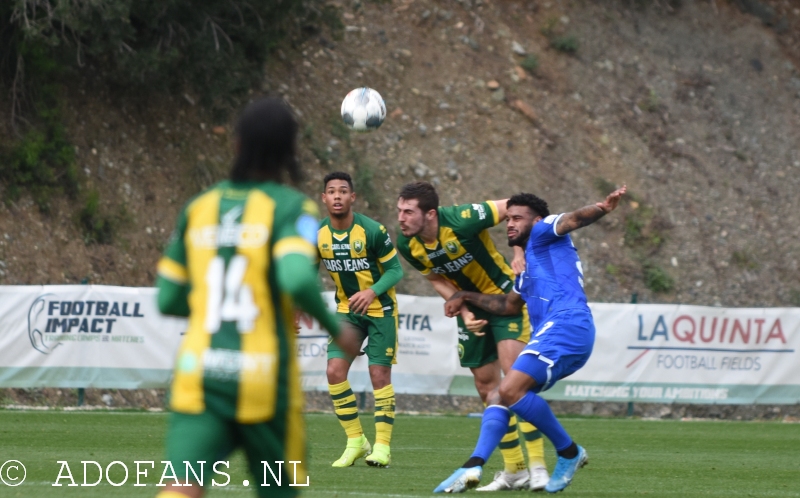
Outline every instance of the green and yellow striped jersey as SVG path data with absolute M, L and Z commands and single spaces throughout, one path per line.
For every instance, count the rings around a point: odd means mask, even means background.
M 384 265 L 388 264 L 397 254 L 385 227 L 367 216 L 354 212 L 354 223 L 348 230 L 342 231 L 335 230 L 331 225 L 329 217 L 322 221 L 318 232 L 317 243 L 320 258 L 336 285 L 335 300 L 337 304 L 337 312 L 344 313 L 349 312 L 349 298 L 357 292 L 370 288 L 384 275 Z M 395 290 L 393 286 L 384 293 L 378 295 L 369 306 L 367 316 L 374 317 L 397 316 L 397 306 Z
M 225 180 L 192 199 L 180 213 L 175 232 L 158 266 L 159 277 L 188 290 L 188 327 L 177 358 L 170 399 L 171 408 L 177 412 L 194 414 L 209 410 L 242 423 L 254 423 L 266 421 L 283 412 L 293 403 L 302 403 L 295 355 L 292 301 L 277 288 L 274 263 L 285 255 L 296 253 L 307 255 L 313 262 L 316 256 L 314 245 L 318 220 L 316 203 L 289 187 L 271 182 L 235 183 Z
M 482 203 L 438 208 L 439 235 L 435 244 L 428 246 L 417 236 L 409 238 L 398 234 L 397 249 L 407 261 L 424 275 L 434 272 L 452 282 L 458 289 L 487 294 L 506 294 L 513 289 L 514 274 L 506 260 L 497 250 L 487 230 L 500 222 L 496 205 L 492 200 Z

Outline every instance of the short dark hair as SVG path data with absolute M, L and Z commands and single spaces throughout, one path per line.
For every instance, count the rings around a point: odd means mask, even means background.
M 547 203 L 542 199 L 533 194 L 527 193 L 520 193 L 514 195 L 507 200 L 507 208 L 513 206 L 525 206 L 527 207 L 536 214 L 544 218 L 550 215 Z
M 326 175 L 323 180 L 323 191 L 327 188 L 327 184 L 332 180 L 343 180 L 347 182 L 351 191 L 354 191 L 354 187 L 350 173 L 339 171 L 335 171 L 337 172 L 332 172 Z
M 235 129 L 239 142 L 239 150 L 230 174 L 231 181 L 252 181 L 255 172 L 259 172 L 276 181 L 280 181 L 284 170 L 288 173 L 291 181 L 296 183 L 302 179 L 302 174 L 296 158 L 296 141 L 298 124 L 289 106 L 278 98 L 264 98 L 250 103 L 241 114 Z
M 431 210 L 436 210 L 439 206 L 439 197 L 434 186 L 428 182 L 419 181 L 406 184 L 401 189 L 398 197 L 407 200 L 415 199 L 418 200 L 418 205 L 424 214 Z

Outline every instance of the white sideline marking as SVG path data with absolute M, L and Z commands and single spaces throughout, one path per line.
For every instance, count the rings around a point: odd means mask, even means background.
M 160 408 L 151 408 L 144 410 L 139 410 L 124 408 L 102 407 L 93 406 L 85 407 L 57 407 L 41 406 L 41 407 L 21 405 L 4 405 L 0 407 L 0 412 L 4 411 L 17 413 L 34 412 L 50 412 L 54 413 L 65 412 L 83 414 L 113 414 L 117 415 L 124 414 L 152 414 L 161 415 L 169 413 L 165 410 Z

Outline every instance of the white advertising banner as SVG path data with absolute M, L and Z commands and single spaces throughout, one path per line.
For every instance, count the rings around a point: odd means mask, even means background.
M 800 308 L 724 308 L 677 305 L 645 305 L 591 304 L 598 335 L 590 361 L 579 371 L 555 385 L 546 395 L 549 399 L 570 400 L 650 402 L 669 403 L 764 404 L 800 404 Z
M 437 297 L 422 297 L 398 294 L 399 324 L 397 363 L 392 369 L 392 382 L 396 393 L 417 394 L 448 394 L 456 374 L 470 375 L 468 369 L 460 369 L 457 348 L 457 328 L 455 319 L 448 318 L 444 315 L 443 300 Z M 305 390 L 327 391 L 326 369 L 328 336 L 315 321 L 304 319 L 301 323 L 301 330 L 298 336 L 298 354 L 303 372 L 303 385 Z M 349 380 L 354 392 L 372 391 L 368 372 L 367 357 L 361 356 L 354 361 L 350 371 Z M 334 309 L 332 292 L 325 292 L 325 296 L 330 308 Z M 471 394 L 477 394 L 473 387 Z
M 0 286 L 0 387 L 123 388 L 127 389 L 164 387 L 168 384 L 176 351 L 185 325 L 185 320 L 165 318 L 156 310 L 155 289 L 84 285 L 78 286 Z
M 597 331 L 594 353 L 584 367 L 543 394 L 550 400 L 741 404 L 800 404 L 800 308 L 718 308 L 676 305 L 591 304 Z M 151 388 L 167 386 L 186 321 L 162 316 L 156 310 L 155 289 L 102 286 L 0 286 L 0 387 L 46 387 Z M 397 363 L 391 371 L 396 392 L 411 394 L 476 394 L 470 371 L 458 365 L 456 320 L 445 317 L 441 298 L 398 295 L 399 327 Z M 326 371 L 328 336 L 313 320 L 303 319 L 296 343 L 304 390 L 327 391 Z M 366 356 L 359 356 L 353 364 L 349 378 L 354 391 L 371 391 Z M 327 292 L 324 297 L 333 305 L 333 293 Z

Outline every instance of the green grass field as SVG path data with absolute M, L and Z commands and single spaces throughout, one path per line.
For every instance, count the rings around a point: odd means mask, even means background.
M 800 496 L 800 425 L 775 423 L 646 421 L 621 419 L 567 418 L 562 421 L 577 441 L 588 449 L 590 464 L 579 472 L 564 496 L 743 496 Z M 158 490 L 155 486 L 163 466 L 150 471 L 146 487 L 135 487 L 135 460 L 161 460 L 167 415 L 132 412 L 32 412 L 0 411 L 0 463 L 13 459 L 24 463 L 28 473 L 23 485 L 8 488 L 0 481 L 0 497 L 153 497 Z M 310 485 L 302 495 L 306 497 L 432 496 L 431 490 L 470 455 L 479 427 L 479 419 L 449 416 L 397 416 L 393 444 L 393 465 L 387 469 L 370 468 L 360 461 L 350 469 L 332 469 L 329 464 L 343 451 L 344 435 L 333 415 L 313 414 L 307 416 L 310 460 Z M 67 461 L 78 485 L 84 477 L 81 460 L 95 460 L 104 466 L 116 460 L 126 463 L 131 474 L 126 484 L 116 488 L 104 482 L 95 487 L 82 487 L 52 486 L 60 470 L 59 460 Z M 208 492 L 207 496 L 256 496 L 241 484 L 248 477 L 241 454 L 231 458 L 231 485 Z M 483 476 L 486 483 L 502 465 L 497 451 Z M 119 482 L 125 477 L 120 465 L 111 472 L 112 481 Z M 371 417 L 361 418 L 369 437 L 374 435 Z M 91 466 L 87 482 L 96 482 L 99 473 Z M 555 458 L 550 446 L 547 455 L 551 470 Z M 523 492 L 503 492 L 501 496 L 519 496 Z M 0 475 L 8 477 L 6 467 Z

